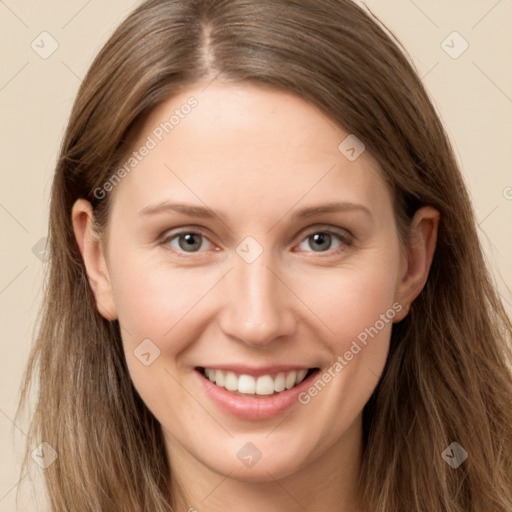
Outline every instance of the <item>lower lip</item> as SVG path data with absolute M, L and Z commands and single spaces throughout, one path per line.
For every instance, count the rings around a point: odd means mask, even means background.
M 264 396 L 256 395 L 238 395 L 233 393 L 222 387 L 218 386 L 212 382 L 199 371 L 195 371 L 200 381 L 211 400 L 224 412 L 241 419 L 252 420 L 260 420 L 273 418 L 287 411 L 293 404 L 298 403 L 298 396 L 310 386 L 311 380 L 317 375 L 318 370 L 314 371 L 304 380 L 298 385 L 288 390 L 282 391 L 277 394 Z

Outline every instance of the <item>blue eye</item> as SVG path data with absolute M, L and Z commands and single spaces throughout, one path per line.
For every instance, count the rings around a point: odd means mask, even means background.
M 305 243 L 309 245 L 313 252 L 326 252 L 332 249 L 336 252 L 343 249 L 343 247 L 351 245 L 351 241 L 346 236 L 330 231 L 326 230 L 324 231 L 317 231 L 310 234 L 299 244 L 299 248 Z M 309 250 L 303 248 L 299 250 Z
M 348 247 L 352 244 L 352 240 L 348 234 L 346 235 L 329 230 L 320 230 L 318 229 L 312 232 L 303 239 L 299 245 L 299 251 L 318 253 L 337 253 Z M 163 239 L 161 243 L 165 246 L 171 246 L 173 251 L 179 256 L 185 256 L 188 254 L 203 252 L 215 246 L 201 231 L 183 231 L 176 233 L 170 234 Z M 309 248 L 303 245 L 307 244 Z
M 167 238 L 164 242 L 172 246 L 180 252 L 192 253 L 197 252 L 203 247 L 205 241 L 211 244 L 211 243 L 203 234 L 195 232 L 181 232 Z M 177 241 L 177 245 L 173 243 Z

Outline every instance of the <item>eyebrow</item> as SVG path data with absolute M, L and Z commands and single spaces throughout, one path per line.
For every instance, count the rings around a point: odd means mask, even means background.
M 223 216 L 224 212 L 216 212 L 210 208 L 181 203 L 175 203 L 167 201 L 163 201 L 154 205 L 150 205 L 139 211 L 139 216 L 149 216 L 174 211 L 188 216 L 202 218 L 219 218 Z M 304 219 L 313 217 L 327 213 L 359 211 L 372 218 L 372 214 L 368 208 L 361 204 L 341 201 L 343 202 L 332 202 L 303 208 L 296 211 L 292 216 L 298 219 Z

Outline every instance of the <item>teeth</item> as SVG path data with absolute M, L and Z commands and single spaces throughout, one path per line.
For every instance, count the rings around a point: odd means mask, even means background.
M 225 377 L 224 386 L 227 390 L 232 391 L 237 391 L 238 385 L 238 380 L 236 376 L 233 372 L 227 372 Z M 222 372 L 223 371 L 219 370 L 218 371 L 222 373 Z
M 284 390 L 285 388 L 285 374 L 283 373 L 279 373 L 276 377 L 274 381 L 274 388 L 276 392 L 280 392 Z
M 286 389 L 290 389 L 295 385 L 297 377 L 297 375 L 295 371 L 292 371 L 286 375 L 285 384 Z
M 238 379 L 238 391 L 241 393 L 251 394 L 255 394 L 256 388 L 256 382 L 253 376 L 245 375 L 241 375 Z
M 216 371 L 215 372 L 215 382 L 218 383 L 219 386 L 224 386 L 224 374 L 222 373 L 223 372 L 218 370 Z
M 255 392 L 259 395 L 269 395 L 273 394 L 275 390 L 274 387 L 274 381 L 271 376 L 267 375 L 258 377 L 256 383 Z
M 283 391 L 286 389 L 290 389 L 303 381 L 308 371 L 307 369 L 302 369 L 298 371 L 284 372 L 279 373 L 274 377 L 270 375 L 263 375 L 256 378 L 250 375 L 245 374 L 237 375 L 234 372 L 208 368 L 204 370 L 205 376 L 213 383 L 230 391 L 237 391 L 244 394 L 269 395 Z
M 303 381 L 308 371 L 307 369 L 303 369 L 297 372 L 296 380 L 295 384 L 298 384 Z

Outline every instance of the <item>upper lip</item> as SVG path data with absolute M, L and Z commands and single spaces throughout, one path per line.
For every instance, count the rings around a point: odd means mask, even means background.
M 311 365 L 312 366 L 302 365 L 274 365 L 257 367 L 240 364 L 212 364 L 208 364 L 196 367 L 199 368 L 219 369 L 225 371 L 230 371 L 239 374 L 243 374 L 250 375 L 255 377 L 263 375 L 274 375 L 282 372 L 286 373 L 287 372 L 303 370 L 303 369 L 308 370 L 318 367 Z

